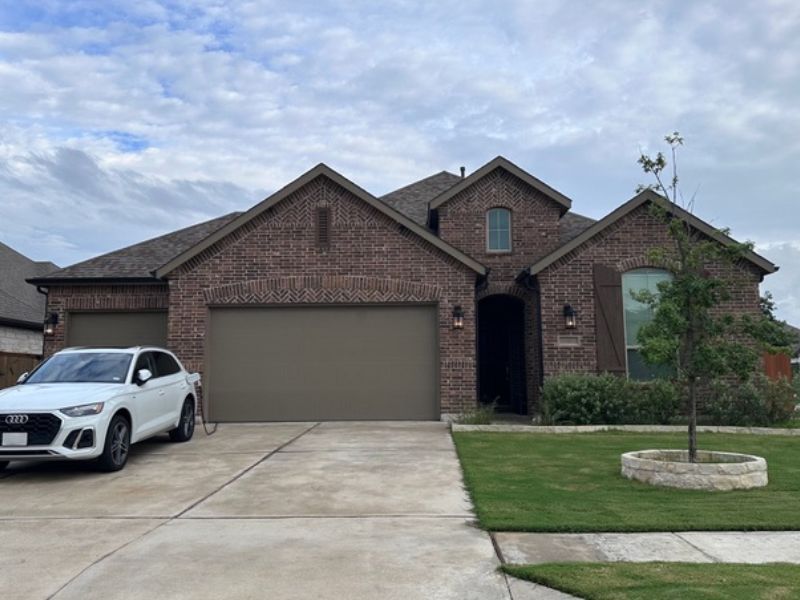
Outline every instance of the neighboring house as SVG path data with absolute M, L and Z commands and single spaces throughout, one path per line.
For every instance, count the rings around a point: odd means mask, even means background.
M 573 213 L 568 198 L 500 156 L 465 178 L 442 172 L 378 198 L 321 164 L 247 211 L 235 213 L 80 263 L 31 281 L 49 290 L 48 309 L 60 317 L 53 336 L 46 339 L 46 354 L 68 345 L 156 343 L 173 348 L 190 369 L 203 373 L 204 408 L 211 420 L 434 419 L 472 409 L 480 402 L 495 402 L 501 409 L 524 414 L 534 412 L 542 380 L 560 373 L 612 371 L 646 379 L 648 370 L 639 357 L 634 333 L 649 312 L 633 300 L 628 290 L 654 286 L 667 274 L 647 260 L 649 248 L 670 243 L 664 224 L 647 207 L 664 199 L 647 190 L 597 222 Z M 778 267 L 752 252 L 734 270 L 741 283 L 720 311 L 759 313 L 759 282 Z M 675 215 L 724 245 L 732 241 L 699 219 L 680 211 Z
M 16 380 L 17 372 L 27 370 L 40 358 L 43 352 L 43 333 L 45 314 L 46 297 L 25 281 L 29 278 L 39 277 L 57 269 L 53 263 L 33 261 L 0 242 L 0 388 L 10 385 Z
M 794 370 L 797 371 L 800 367 L 800 328 L 795 327 L 784 322 L 784 327 L 792 334 L 796 340 L 791 349 L 790 360 Z

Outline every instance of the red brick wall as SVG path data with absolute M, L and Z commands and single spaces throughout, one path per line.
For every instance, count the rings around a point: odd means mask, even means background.
M 442 413 L 455 413 L 474 406 L 476 401 L 474 306 L 475 273 L 326 178 L 320 176 L 170 275 L 170 295 L 169 342 L 190 370 L 204 371 L 204 347 L 209 305 L 241 304 L 364 303 L 405 302 L 439 304 L 440 382 L 440 400 Z M 319 206 L 331 206 L 331 242 L 328 251 L 319 250 L 315 244 L 314 209 Z M 463 330 L 452 330 L 453 305 L 460 305 L 466 311 Z
M 642 206 L 538 274 L 538 281 L 541 289 L 544 377 L 567 372 L 597 372 L 596 353 L 595 312 L 593 285 L 593 264 L 599 263 L 623 272 L 636 268 L 650 266 L 647 256 L 648 250 L 654 247 L 668 247 L 671 242 L 665 224 L 650 212 L 647 206 Z M 760 273 L 748 263 L 737 268 L 710 265 L 709 269 L 717 273 L 724 271 L 737 280 L 730 301 L 721 306 L 719 310 L 738 314 L 758 312 Z M 565 330 L 562 310 L 565 303 L 571 304 L 578 313 L 576 330 Z M 578 345 L 565 346 L 566 340 Z
M 491 269 L 490 280 L 500 285 L 513 282 L 519 272 L 559 246 L 558 225 L 560 206 L 503 169 L 498 168 L 461 192 L 439 207 L 439 236 Z M 486 247 L 486 211 L 497 206 L 511 210 L 512 249 L 510 253 L 487 252 Z
M 509 294 L 523 299 L 525 303 L 525 344 L 527 392 L 529 413 L 533 408 L 539 382 L 539 348 L 537 324 L 538 312 L 535 293 L 517 284 L 515 280 L 521 271 L 552 251 L 559 245 L 558 224 L 561 209 L 559 205 L 502 168 L 498 168 L 461 192 L 439 207 L 439 233 L 441 238 L 449 242 L 490 268 L 488 285 L 479 298 L 494 294 Z M 505 253 L 488 252 L 486 248 L 486 214 L 489 209 L 499 207 L 511 210 L 511 227 L 512 237 L 511 252 Z
M 60 318 L 52 336 L 44 336 L 44 355 L 48 356 L 66 346 L 66 331 L 69 324 L 69 311 L 127 311 L 168 309 L 168 286 L 161 284 L 154 285 L 90 285 L 50 286 L 48 296 L 48 312 L 56 312 Z

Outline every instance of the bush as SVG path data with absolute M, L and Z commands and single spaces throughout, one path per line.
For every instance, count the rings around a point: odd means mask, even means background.
M 746 426 L 768 426 L 789 420 L 794 416 L 796 401 L 795 392 L 790 382 L 783 378 L 773 381 L 761 375 L 747 382 L 736 382 L 718 381 L 713 384 L 710 397 L 706 405 L 706 410 L 715 425 Z
M 572 375 L 555 376 L 545 382 L 542 392 L 542 414 L 544 423 L 581 425 L 590 424 L 667 424 L 679 413 L 680 403 L 677 391 L 671 382 L 664 380 L 648 382 L 632 382 L 618 376 L 608 374 L 596 375 Z
M 642 382 L 626 381 L 626 392 L 628 397 L 626 418 L 625 422 L 639 424 L 670 424 L 681 412 L 682 405 L 680 395 L 675 384 L 668 380 L 659 379 L 648 382 Z

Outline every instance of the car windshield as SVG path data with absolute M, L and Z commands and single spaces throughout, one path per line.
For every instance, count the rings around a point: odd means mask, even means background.
M 126 353 L 92 353 L 82 352 L 60 354 L 54 355 L 43 363 L 26 379 L 25 383 L 73 383 L 82 382 L 105 383 L 124 383 L 131 360 L 133 355 Z

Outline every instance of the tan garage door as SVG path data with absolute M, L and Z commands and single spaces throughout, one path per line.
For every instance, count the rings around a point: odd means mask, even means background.
M 167 311 L 154 311 L 152 312 L 69 312 L 67 320 L 67 345 L 72 346 L 121 346 L 150 345 L 165 346 L 167 337 Z
M 206 381 L 210 421 L 407 420 L 438 420 L 437 388 L 438 384 L 437 319 L 436 308 L 429 306 L 345 306 L 340 307 L 244 308 L 216 308 L 211 310 L 206 369 Z

